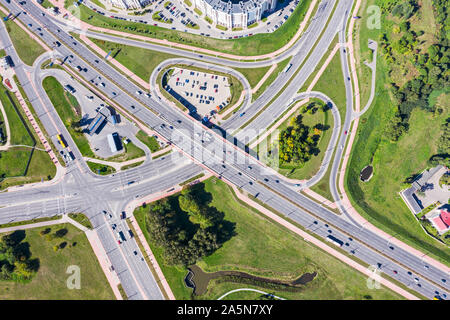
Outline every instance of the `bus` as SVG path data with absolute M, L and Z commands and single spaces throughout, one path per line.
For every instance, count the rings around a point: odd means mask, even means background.
M 61 134 L 58 134 L 57 137 L 58 141 L 63 148 L 67 148 L 67 146 Z
M 328 241 L 340 247 L 342 247 L 343 243 L 344 242 L 331 235 L 328 235 L 326 239 Z

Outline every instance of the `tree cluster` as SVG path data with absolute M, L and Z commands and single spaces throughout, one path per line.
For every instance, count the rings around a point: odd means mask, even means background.
M 0 241 L 0 280 L 6 280 L 21 281 L 30 280 L 39 268 L 39 259 L 31 259 L 31 254 L 29 246 L 29 243 L 23 241 L 25 237 L 25 231 L 20 230 L 3 236 Z
M 319 151 L 317 145 L 320 138 L 320 133 L 325 129 L 322 124 L 318 124 L 312 128 L 305 125 L 302 121 L 303 115 L 299 115 L 291 119 L 289 127 L 288 127 L 280 132 L 279 141 L 279 156 L 280 164 L 293 162 L 291 163 L 304 164 L 314 155 L 318 154 Z
M 438 146 L 438 154 L 434 155 L 429 159 L 429 163 L 434 166 L 441 164 L 447 167 L 450 167 L 450 118 L 449 116 L 441 126 L 442 133 L 438 141 L 437 148 Z
M 388 124 L 386 131 L 387 137 L 392 141 L 397 141 L 400 136 L 408 130 L 408 122 L 412 111 L 417 107 L 434 112 L 434 106 L 430 106 L 428 99 L 432 91 L 436 90 L 440 90 L 449 86 L 449 76 L 447 70 L 450 63 L 450 55 L 448 38 L 443 30 L 447 28 L 447 11 L 444 1 L 437 0 L 433 2 L 435 14 L 437 21 L 441 27 L 440 30 L 439 42 L 429 46 L 425 53 L 416 48 L 421 41 L 417 38 L 423 35 L 423 31 L 417 32 L 410 29 L 410 23 L 406 20 L 413 16 L 417 11 L 417 5 L 416 1 L 405 1 L 392 8 L 393 2 L 388 0 L 389 4 L 385 7 L 392 9 L 392 14 L 401 17 L 403 20 L 398 27 L 398 32 L 402 32 L 402 35 L 398 41 L 392 42 L 384 32 L 380 37 L 381 47 L 382 54 L 389 65 L 396 62 L 395 56 L 406 56 L 419 73 L 417 77 L 408 81 L 401 87 L 394 83 L 391 84 L 392 92 L 398 107 L 395 115 Z
M 191 265 L 201 258 L 209 255 L 221 247 L 222 244 L 234 235 L 234 224 L 224 220 L 224 214 L 220 212 L 214 207 L 209 205 L 212 200 L 211 194 L 206 192 L 203 184 L 198 184 L 193 186 L 184 188 L 179 196 L 164 199 L 157 201 L 149 206 L 149 212 L 146 218 L 146 225 L 150 235 L 155 244 L 164 248 L 164 258 L 167 263 L 171 265 Z

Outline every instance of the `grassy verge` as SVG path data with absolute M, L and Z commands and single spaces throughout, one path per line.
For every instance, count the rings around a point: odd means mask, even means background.
M 255 275 L 281 279 L 293 279 L 305 272 L 318 271 L 317 277 L 312 281 L 300 292 L 291 293 L 281 292 L 272 293 L 294 299 L 363 299 L 369 295 L 374 299 L 400 299 L 397 295 L 384 288 L 377 290 L 368 290 L 366 284 L 366 277 L 329 255 L 306 242 L 300 237 L 261 215 L 258 211 L 237 200 L 229 187 L 219 180 L 213 178 L 205 181 L 205 189 L 212 194 L 213 200 L 211 204 L 224 214 L 226 220 L 235 223 L 236 235 L 213 254 L 203 259 L 198 264 L 201 268 L 208 272 L 223 270 L 239 270 Z M 161 259 L 160 248 L 155 247 L 150 240 L 145 224 L 146 208 L 139 207 L 135 212 L 135 216 L 152 248 L 164 274 L 177 299 L 188 299 L 191 291 L 184 286 L 183 280 L 187 272 L 185 268 L 166 265 Z M 207 292 L 198 299 L 215 299 L 238 285 L 228 282 L 218 284 L 214 282 L 209 285 Z
M 39 56 L 45 52 L 44 48 L 43 48 L 34 40 L 20 27 L 12 20 L 9 20 L 4 23 L 17 53 L 22 61 L 26 64 L 31 66 L 38 56 Z M 0 17 L 3 18 L 6 16 L 2 13 L 0 13 Z
M 87 228 L 92 230 L 93 228 L 92 224 L 86 216 L 82 213 L 69 213 L 68 216 L 72 219 L 79 223 Z
M 149 81 L 150 76 L 154 69 L 163 61 L 173 58 L 180 58 L 179 56 L 167 54 L 162 52 L 154 51 L 137 47 L 99 40 L 91 37 L 90 40 L 106 52 L 112 51 L 111 56 L 128 69 L 145 81 Z
M 144 131 L 141 130 L 140 129 L 136 135 L 136 138 L 140 140 L 143 143 L 149 148 L 151 152 L 155 152 L 159 150 L 160 150 L 160 146 L 156 138 L 152 136 L 147 135 Z
M 252 100 L 254 101 L 265 91 L 268 86 L 270 86 L 277 77 L 285 68 L 291 59 L 289 58 L 286 59 L 278 63 L 277 67 L 275 69 L 268 77 L 261 86 L 252 96 Z
M 86 161 L 87 164 L 91 171 L 95 173 L 95 174 L 104 175 L 108 175 L 113 173 L 116 171 L 113 167 L 97 163 L 89 161 Z
M 46 299 L 50 300 L 61 299 L 67 300 L 76 299 L 82 300 L 95 299 L 114 299 L 114 295 L 93 251 L 84 233 L 73 226 L 69 224 L 54 225 L 56 226 L 28 229 L 24 232 L 26 236 L 24 240 L 30 244 L 30 249 L 33 257 L 39 258 L 40 267 L 34 278 L 29 283 L 19 283 L 0 281 L 0 298 L 3 300 L 41 300 Z M 74 265 L 80 267 L 80 275 L 81 285 L 79 290 L 68 288 L 66 282 L 73 272 L 66 273 L 68 267 Z M 49 241 L 39 234 L 44 230 L 49 227 L 52 233 L 63 228 L 67 229 L 67 234 L 62 237 Z M 65 247 L 59 249 L 55 252 L 53 246 L 60 246 L 64 242 L 66 243 Z
M 36 134 L 26 120 L 26 116 L 15 95 L 6 91 L 6 88 L 0 85 L 0 100 L 5 110 L 6 115 L 8 119 L 11 132 L 10 142 L 12 146 L 6 151 L 0 151 L 0 188 L 5 189 L 11 186 L 27 183 L 37 182 L 43 180 L 50 180 L 56 173 L 56 168 L 46 152 L 32 147 L 44 148 L 41 143 Z
M 39 218 L 23 221 L 12 222 L 3 224 L 0 224 L 0 228 L 6 228 L 19 226 L 37 223 L 42 222 L 57 220 L 62 218 L 62 216 L 60 215 L 55 215 L 57 216 Z
M 127 165 L 121 167 L 120 170 L 125 170 L 133 168 L 138 166 L 144 163 L 144 161 L 141 161 Z
M 182 32 L 134 22 L 120 20 L 107 17 L 97 13 L 82 4 L 80 7 L 80 19 L 94 26 L 123 31 L 135 34 L 144 35 L 155 38 L 162 39 L 166 39 L 170 41 L 186 44 L 208 49 L 239 55 L 258 55 L 273 52 L 287 44 L 294 36 L 308 9 L 312 0 L 305 0 L 299 4 L 286 23 L 285 23 L 273 33 L 264 33 L 242 38 L 226 40 L 224 39 L 216 39 Z M 72 4 L 73 0 L 69 0 L 66 5 Z

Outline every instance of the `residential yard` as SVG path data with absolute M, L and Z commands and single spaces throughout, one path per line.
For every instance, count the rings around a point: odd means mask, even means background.
M 400 197 L 398 193 L 407 186 L 403 182 L 407 177 L 421 172 L 428 167 L 427 160 L 437 152 L 437 144 L 440 134 L 440 130 L 436 130 L 448 115 L 448 101 L 441 115 L 430 113 L 417 108 L 412 111 L 409 121 L 409 130 L 396 142 L 391 142 L 386 139 L 384 133 L 387 125 L 397 109 L 397 105 L 393 102 L 387 87 L 391 81 L 388 77 L 388 67 L 380 51 L 377 58 L 376 95 L 373 104 L 366 114 L 360 119 L 357 136 L 350 157 L 345 179 L 347 194 L 358 212 L 376 226 L 408 244 L 448 265 L 450 260 L 450 248 L 438 242 L 425 234 L 421 227 Z M 371 52 L 367 48 L 367 39 L 379 39 L 380 33 L 392 28 L 392 21 L 382 20 L 382 24 L 386 26 L 383 30 L 373 29 L 367 29 L 367 19 L 363 17 L 357 26 L 360 36 L 356 39 L 357 65 L 360 77 L 360 83 L 363 88 L 370 85 L 366 80 L 371 76 L 367 68 L 363 67 L 362 61 L 369 58 Z M 370 181 L 364 183 L 359 180 L 360 170 L 371 162 L 374 168 L 374 174 Z M 369 0 L 366 5 L 375 4 L 377 0 Z M 366 10 L 364 5 L 360 10 Z M 420 28 L 418 25 L 411 28 Z M 423 24 L 424 28 L 429 28 Z
M 243 38 L 226 40 L 222 39 L 206 38 L 202 36 L 186 33 L 179 31 L 162 28 L 155 26 L 114 19 L 99 14 L 83 5 L 79 6 L 81 15 L 80 19 L 94 26 L 129 32 L 130 33 L 137 34 L 159 39 L 166 39 L 171 41 L 203 48 L 239 55 L 258 55 L 272 52 L 282 47 L 289 42 L 295 34 L 307 11 L 311 3 L 311 0 L 305 0 L 300 3 L 287 21 L 279 28 L 275 32 L 266 34 L 259 34 Z M 74 1 L 66 1 L 66 7 Z
M 230 188 L 220 180 L 212 178 L 205 181 L 205 190 L 211 193 L 213 198 L 211 205 L 224 213 L 226 220 L 235 223 L 236 234 L 213 254 L 197 263 L 204 271 L 209 272 L 224 270 L 239 270 L 255 275 L 281 279 L 293 279 L 306 272 L 316 271 L 319 275 L 305 287 L 303 291 L 295 293 L 273 292 L 277 295 L 286 296 L 292 299 L 364 299 L 364 295 L 369 295 L 374 299 L 400 299 L 397 295 L 385 289 L 377 290 L 368 290 L 366 284 L 366 277 L 329 255 L 312 246 L 301 238 L 275 223 L 267 219 L 254 209 L 237 201 Z M 161 249 L 148 242 L 159 264 L 177 299 L 189 299 L 192 291 L 185 286 L 183 280 L 188 271 L 183 267 L 167 266 L 161 259 Z M 216 299 L 221 295 L 230 290 L 244 285 L 226 282 L 216 285 L 210 285 L 208 291 L 198 299 Z M 145 227 L 145 208 L 140 207 L 136 209 L 134 214 L 148 241 L 149 237 Z M 267 289 L 260 288 L 267 293 Z
M 25 32 L 22 28 L 17 25 L 14 21 L 9 20 L 5 22 L 6 28 L 10 36 L 12 42 L 15 48 L 17 53 L 21 59 L 24 63 L 31 66 L 38 56 L 39 56 L 45 52 L 44 48 L 43 48 Z M 0 16 L 2 19 L 6 16 L 1 11 Z
M 29 229 L 25 230 L 26 234 L 24 241 L 29 243 L 32 257 L 39 259 L 40 266 L 38 272 L 29 283 L 21 283 L 0 281 L 0 299 L 5 300 L 53 300 L 57 299 L 68 300 L 77 299 L 81 300 L 100 299 L 115 299 L 112 290 L 84 233 L 73 226 L 69 224 L 62 224 L 49 227 L 52 233 L 62 228 L 66 228 L 68 232 L 65 236 L 49 241 L 46 240 L 45 236 L 40 236 L 39 232 L 47 227 Z M 68 289 L 66 283 L 67 279 L 71 275 L 66 273 L 68 267 L 74 265 L 80 267 L 81 283 L 81 289 Z M 67 245 L 62 249 L 55 252 L 53 246 L 58 245 L 65 241 Z

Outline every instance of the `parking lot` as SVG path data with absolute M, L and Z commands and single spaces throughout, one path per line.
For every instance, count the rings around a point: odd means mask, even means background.
M 217 112 L 228 104 L 231 98 L 231 91 L 228 77 L 197 71 L 186 69 L 182 69 L 175 67 L 172 73 L 168 80 L 168 85 L 174 90 L 181 100 L 184 99 L 196 108 L 196 112 L 200 115 L 212 115 Z

